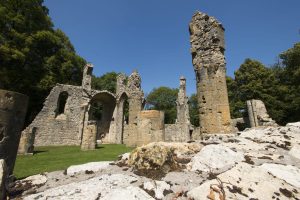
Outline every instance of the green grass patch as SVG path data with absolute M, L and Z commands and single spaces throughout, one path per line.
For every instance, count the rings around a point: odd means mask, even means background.
M 44 172 L 49 172 L 59 170 L 63 170 L 72 165 L 81 164 L 89 162 L 98 161 L 112 161 L 117 159 L 118 155 L 131 151 L 132 149 L 124 145 L 110 144 L 104 144 L 98 146 L 95 150 L 85 151 L 81 151 L 79 146 L 59 146 L 37 147 L 35 148 L 35 152 L 33 156 L 18 155 L 16 161 L 14 170 L 14 174 L 18 179 L 23 178 L 32 175 Z

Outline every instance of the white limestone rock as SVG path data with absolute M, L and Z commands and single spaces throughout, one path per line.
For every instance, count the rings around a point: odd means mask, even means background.
M 284 165 L 268 163 L 264 163 L 261 167 L 262 168 L 269 172 L 273 175 L 296 187 L 300 188 L 300 169 L 296 167 L 289 165 Z
M 153 191 L 155 194 L 155 198 L 158 199 L 163 199 L 164 197 L 164 193 L 165 191 L 169 192 L 170 190 L 170 185 L 168 184 L 164 181 L 149 181 L 144 183 L 143 184 L 143 188 L 148 191 Z
M 46 176 L 41 174 L 37 174 L 37 175 L 30 176 L 22 180 L 21 182 L 29 182 L 33 185 L 42 185 L 46 183 L 47 182 L 47 178 Z
M 300 129 L 300 122 L 295 122 L 293 123 L 289 123 L 285 126 L 290 127 L 294 127 Z M 296 132 L 299 134 L 300 134 L 300 132 Z
M 109 161 L 102 161 L 100 162 L 92 162 L 80 165 L 78 165 L 70 166 L 66 171 L 67 175 L 73 175 L 80 172 L 90 171 L 95 172 L 104 169 L 108 168 L 111 162 Z
M 0 159 L 0 199 L 4 199 L 5 197 L 5 181 L 7 173 L 7 168 L 5 162 L 5 160 L 4 159 Z
M 264 169 L 261 167 L 250 165 L 246 163 L 242 162 L 233 168 L 217 176 L 218 179 L 207 181 L 198 187 L 195 188 L 188 192 L 187 195 L 190 199 L 199 200 L 208 199 L 208 196 L 214 199 L 222 199 L 225 193 L 227 199 L 237 199 L 241 200 L 256 199 L 273 199 L 280 198 L 281 200 L 288 199 L 291 197 L 299 198 L 300 196 L 299 189 L 296 188 L 286 183 L 286 182 L 271 175 Z M 223 194 L 221 188 L 225 189 Z
M 236 163 L 244 160 L 244 156 L 243 153 L 239 152 L 235 152 L 229 148 L 221 145 L 208 145 L 204 147 L 203 147 L 201 151 L 194 156 L 191 161 L 187 166 L 187 169 L 193 171 L 200 171 L 207 172 L 220 173 L 225 171 L 233 167 Z
M 139 200 L 150 199 L 154 199 L 140 188 L 131 185 L 131 183 L 136 182 L 138 179 L 132 176 L 120 174 L 116 174 L 108 175 L 110 174 L 105 174 L 94 178 L 79 182 L 75 182 L 46 190 L 42 192 L 24 197 L 24 200 L 55 200 L 62 199 L 66 200 L 97 199 L 134 199 Z
M 296 146 L 295 144 L 289 152 L 289 156 L 290 155 L 300 160 L 300 145 L 296 144 Z

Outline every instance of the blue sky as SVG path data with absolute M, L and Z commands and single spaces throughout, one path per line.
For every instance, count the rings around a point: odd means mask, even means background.
M 300 0 L 294 0 L 212 0 L 62 0 L 45 0 L 45 4 L 50 10 L 49 14 L 56 28 L 62 29 L 68 35 L 78 54 L 94 65 L 94 74 L 98 76 L 110 71 L 123 72 L 129 74 L 136 68 L 142 77 L 142 89 L 148 94 L 154 87 L 165 86 L 175 88 L 179 86 L 179 77 L 183 74 L 187 79 L 187 94 L 196 93 L 195 79 L 190 52 L 188 25 L 194 12 L 198 10 L 216 18 L 225 26 L 225 39 L 226 49 L 225 53 L 227 64 L 227 75 L 232 76 L 246 58 L 256 59 L 268 66 L 276 62 L 278 55 L 300 41 Z

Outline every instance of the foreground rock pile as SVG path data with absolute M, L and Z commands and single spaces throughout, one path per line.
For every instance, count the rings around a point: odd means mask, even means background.
M 300 199 L 300 122 L 288 124 L 284 127 L 272 127 L 251 129 L 235 134 L 206 136 L 203 140 L 190 143 L 153 143 L 136 149 L 130 154 L 124 154 L 117 162 L 96 162 L 78 166 L 72 166 L 64 171 L 59 171 L 33 176 L 15 183 L 14 198 L 30 200 L 37 199 L 153 199 L 197 199 L 202 200 L 209 199 L 214 200 L 237 199 Z

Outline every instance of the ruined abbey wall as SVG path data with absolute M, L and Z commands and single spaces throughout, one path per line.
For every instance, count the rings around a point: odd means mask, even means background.
M 232 130 L 229 106 L 226 82 L 226 64 L 224 54 L 225 49 L 224 38 L 224 28 L 216 19 L 200 12 L 196 12 L 192 18 L 189 26 L 192 58 L 197 84 L 197 94 L 199 106 L 199 112 L 200 128 L 201 134 L 218 133 L 227 133 Z

